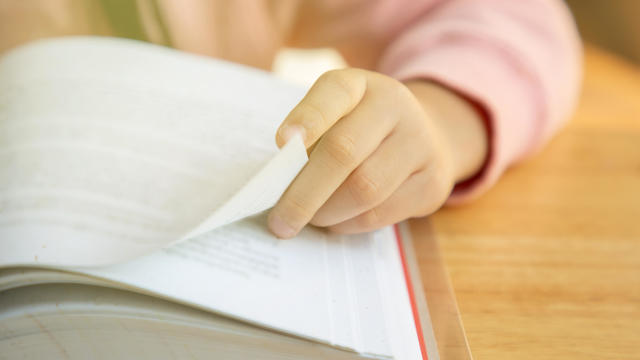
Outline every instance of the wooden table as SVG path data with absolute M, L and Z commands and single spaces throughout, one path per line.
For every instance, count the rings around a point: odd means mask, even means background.
M 449 272 L 472 353 L 475 359 L 640 359 L 640 69 L 594 48 L 586 50 L 584 87 L 579 107 L 572 121 L 542 152 L 509 171 L 491 191 L 477 201 L 464 207 L 443 209 L 429 219 L 412 221 L 411 225 L 424 285 L 429 288 L 429 264 L 434 238 L 441 248 L 444 260 Z

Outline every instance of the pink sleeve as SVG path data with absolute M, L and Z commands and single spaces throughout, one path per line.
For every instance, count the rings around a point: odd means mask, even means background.
M 472 179 L 456 186 L 448 204 L 464 202 L 486 191 L 499 177 L 507 167 L 538 149 L 562 124 L 570 114 L 576 101 L 581 74 L 581 45 L 570 13 L 561 1 L 541 0 L 452 0 L 445 1 L 429 10 L 399 33 L 383 53 L 377 70 L 404 81 L 410 79 L 428 79 L 448 87 L 480 106 L 486 114 L 490 144 L 489 155 L 483 170 Z

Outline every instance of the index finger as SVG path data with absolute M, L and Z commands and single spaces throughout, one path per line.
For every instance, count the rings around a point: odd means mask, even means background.
M 362 71 L 354 69 L 331 70 L 320 76 L 305 96 L 288 115 L 278 129 L 276 136 L 276 142 L 279 147 L 284 146 L 289 139 L 296 134 L 301 134 L 307 149 L 313 144 L 330 128 L 341 118 L 348 114 L 356 107 L 363 97 L 366 89 L 366 77 Z

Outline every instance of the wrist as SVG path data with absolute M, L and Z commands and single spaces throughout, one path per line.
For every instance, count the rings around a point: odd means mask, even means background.
M 422 106 L 427 117 L 441 134 L 450 156 L 454 180 L 457 183 L 472 177 L 480 171 L 485 163 L 488 154 L 489 146 L 488 134 L 483 116 L 468 100 L 447 88 L 432 82 L 421 80 L 415 80 L 405 84 L 413 94 Z

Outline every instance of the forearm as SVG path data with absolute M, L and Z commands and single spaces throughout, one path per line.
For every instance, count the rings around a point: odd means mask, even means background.
M 488 139 L 486 127 L 480 113 L 467 101 L 448 89 L 432 82 L 419 80 L 406 83 L 406 85 L 421 104 L 428 116 L 433 119 L 434 123 L 444 136 L 446 142 L 449 147 L 452 158 L 455 181 L 460 182 L 473 176 L 481 169 L 486 160 L 488 152 Z
M 41 38 L 69 35 L 82 35 L 95 34 L 106 35 L 110 33 L 98 1 L 90 0 L 30 0 L 26 1 L 6 0 L 0 0 L 0 54 L 18 45 Z

